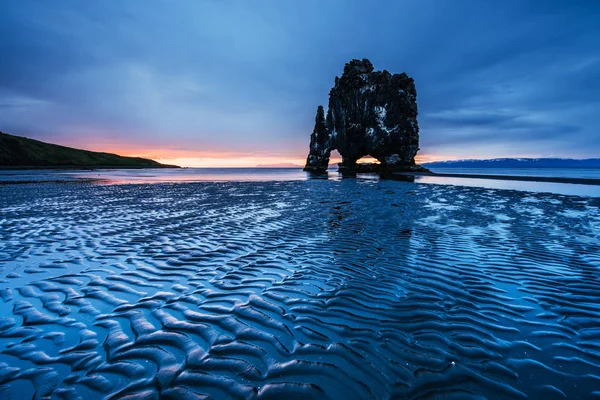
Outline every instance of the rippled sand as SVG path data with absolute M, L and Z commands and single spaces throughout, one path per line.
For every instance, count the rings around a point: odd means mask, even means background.
M 0 185 L 0 398 L 24 398 L 234 399 L 386 399 L 564 398 L 581 399 L 600 398 L 600 199 L 439 185 L 418 185 L 389 181 L 309 181 L 287 182 L 239 182 L 136 185 L 46 184 Z

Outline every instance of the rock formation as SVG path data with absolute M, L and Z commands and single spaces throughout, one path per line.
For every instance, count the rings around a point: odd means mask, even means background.
M 311 135 L 309 156 L 308 154 L 305 170 L 313 170 L 322 169 L 322 165 L 326 169 L 328 165 L 330 156 L 332 138 L 325 119 L 323 106 L 319 105 L 317 109 L 317 113 L 315 119 L 315 126 Z M 328 117 L 330 117 L 332 113 L 328 112 Z
M 391 75 L 388 71 L 375 71 L 370 61 L 366 59 L 360 60 L 355 59 L 346 64 L 342 76 L 335 78 L 335 86 L 330 90 L 328 109 L 326 119 L 322 105 L 318 107 L 314 129 L 311 135 L 310 149 L 304 171 L 322 172 L 327 169 L 331 150 L 337 149 L 341 156 L 340 171 L 360 171 L 360 164 L 355 163 L 361 158 L 368 155 L 377 159 L 381 163 L 375 166 L 371 165 L 368 170 L 391 171 L 404 171 L 427 170 L 415 164 L 414 158 L 419 149 L 419 130 L 417 120 L 416 90 L 413 79 L 404 73 Z

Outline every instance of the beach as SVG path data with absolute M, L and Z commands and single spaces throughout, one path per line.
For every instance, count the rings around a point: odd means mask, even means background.
M 267 180 L 260 181 L 180 182 L 113 184 L 64 181 L 63 183 L 0 184 L 0 392 L 8 398 L 59 396 L 66 398 L 330 398 L 334 399 L 437 398 L 593 398 L 600 395 L 599 339 L 600 198 L 499 189 L 367 179 Z

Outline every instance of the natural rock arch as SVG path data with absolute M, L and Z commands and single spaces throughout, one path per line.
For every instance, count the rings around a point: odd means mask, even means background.
M 315 126 L 311 135 L 310 150 L 304 170 L 320 172 L 327 170 L 331 151 L 337 149 L 343 159 L 339 170 L 357 170 L 356 161 L 365 156 L 370 156 L 380 161 L 380 170 L 412 170 L 421 168 L 415 164 L 415 156 L 419 149 L 419 130 L 417 118 L 416 90 L 413 79 L 404 73 L 391 75 L 388 71 L 375 71 L 370 61 L 366 59 L 360 60 L 355 59 L 345 65 L 344 71 L 341 77 L 336 77 L 334 86 L 330 91 L 328 109 L 326 115 L 323 106 L 318 106 L 315 121 Z

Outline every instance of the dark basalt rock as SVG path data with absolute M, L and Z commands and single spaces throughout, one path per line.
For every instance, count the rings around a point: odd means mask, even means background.
M 326 170 L 329 162 L 331 147 L 331 142 L 330 131 L 326 126 L 326 121 L 324 115 L 324 109 L 320 104 L 317 109 L 317 112 L 315 120 L 315 126 L 311 135 L 310 148 L 309 154 L 307 158 L 307 162 L 304 170 L 309 171 L 318 172 L 322 170 Z
M 330 90 L 328 110 L 326 119 L 322 105 L 318 107 L 314 129 L 311 135 L 310 149 L 304 171 L 323 172 L 328 168 L 330 152 L 337 149 L 341 156 L 340 171 L 359 172 L 428 171 L 415 164 L 415 156 L 419 149 L 419 130 L 417 120 L 416 90 L 413 79 L 404 73 L 391 75 L 388 71 L 375 71 L 370 61 L 366 59 L 360 60 L 355 59 L 346 64 L 342 76 L 335 78 L 335 86 Z M 355 162 L 365 156 L 372 156 L 381 163 L 362 167 Z

